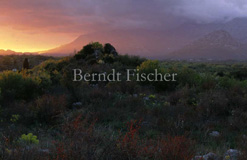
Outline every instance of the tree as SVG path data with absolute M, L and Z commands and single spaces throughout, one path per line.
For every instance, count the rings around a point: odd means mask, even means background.
M 116 47 L 113 47 L 110 43 L 106 43 L 104 46 L 104 53 L 109 54 L 114 54 L 112 55 L 117 56 L 118 54 L 115 48 Z
M 17 66 L 17 62 L 15 58 L 13 64 L 15 68 Z
M 87 44 L 89 45 L 84 46 L 82 52 L 87 55 L 90 55 L 94 53 L 93 45 L 91 44 Z
M 95 50 L 99 50 L 99 51 L 103 52 L 103 45 L 101 43 L 97 42 L 93 42 L 89 43 L 91 44 L 93 49 Z
M 95 53 L 96 50 L 98 50 L 102 52 L 103 51 L 103 47 L 102 44 L 101 44 L 98 42 L 92 42 L 87 45 L 83 47 L 82 51 L 79 52 L 82 52 L 87 55 L 93 55 L 91 54 Z
M 29 63 L 28 58 L 25 58 L 23 64 L 23 69 L 29 69 Z
M 98 42 L 92 42 L 83 47 L 83 49 L 77 53 L 74 57 L 77 59 L 84 59 L 88 57 L 89 56 L 93 56 L 91 55 L 95 56 L 96 59 L 103 51 L 103 45 Z

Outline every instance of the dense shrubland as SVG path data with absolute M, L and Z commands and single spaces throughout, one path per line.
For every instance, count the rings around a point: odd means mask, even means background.
M 5 55 L 7 56 L 0 55 L 0 71 L 8 70 L 12 70 L 15 69 L 20 70 L 22 69 L 24 60 L 27 59 L 29 60 L 29 68 L 32 68 L 37 65 L 44 61 L 48 60 L 49 59 L 56 59 L 53 57 L 51 57 L 39 55 Z
M 242 157 L 246 156 L 247 143 L 246 142 L 247 98 L 246 63 L 232 63 L 172 62 L 164 62 L 147 60 L 132 56 L 118 55 L 115 48 L 109 44 L 91 43 L 86 46 L 73 57 L 45 61 L 31 69 L 18 72 L 6 71 L 0 73 L 0 121 L 1 125 L 0 130 L 0 159 L 79 159 L 155 159 L 178 160 L 189 160 L 196 155 L 214 152 L 222 155 L 228 148 L 235 148 L 242 151 Z M 73 82 L 73 68 L 79 68 L 88 73 L 110 72 L 112 68 L 124 74 L 126 69 L 138 69 L 142 72 L 149 73 L 156 69 L 163 73 L 178 73 L 177 82 L 158 82 L 146 83 L 133 81 L 129 82 Z M 221 135 L 217 137 L 208 136 L 213 131 L 218 131 Z

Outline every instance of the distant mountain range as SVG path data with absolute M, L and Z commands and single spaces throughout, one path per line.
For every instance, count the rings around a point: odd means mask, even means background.
M 223 30 L 218 30 L 220 31 L 215 31 L 206 35 L 203 37 L 195 41 L 176 51 L 169 54 L 167 57 L 173 59 L 199 59 L 218 60 L 229 60 L 233 59 L 236 60 L 240 60 L 247 59 L 247 46 L 232 37 L 228 32 Z
M 192 22 L 188 22 L 178 27 L 164 31 L 157 31 L 141 29 L 125 30 L 104 31 L 87 34 L 80 36 L 72 42 L 46 51 L 38 52 L 45 55 L 58 56 L 72 55 L 76 52 L 82 49 L 82 47 L 90 42 L 97 41 L 101 43 L 111 43 L 117 49 L 119 53 L 123 54 L 138 55 L 143 57 L 159 59 L 165 59 L 169 58 L 176 59 L 214 59 L 221 60 L 232 59 L 238 60 L 247 59 L 247 18 L 237 18 L 227 22 L 203 24 Z
M 28 54 L 26 55 L 33 54 L 38 54 L 38 53 L 24 52 L 25 53 L 21 52 L 17 52 L 10 50 L 6 50 L 0 49 L 0 55 L 19 55 Z

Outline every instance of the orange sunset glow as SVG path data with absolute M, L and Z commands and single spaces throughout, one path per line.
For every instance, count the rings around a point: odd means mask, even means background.
M 69 35 L 63 34 L 57 34 L 49 33 L 45 34 L 39 33 L 35 33 L 31 34 L 16 30 L 7 28 L 5 27 L 0 27 L 0 33 L 1 37 L 0 42 L 0 49 L 2 49 L 7 50 L 7 49 L 19 52 L 36 52 L 50 49 L 71 41 L 75 38 L 74 37 Z
M 84 3 L 83 1 L 61 1 L 55 0 L 51 2 L 47 0 L 38 1 L 24 0 L 20 1 L 16 0 L 8 1 L 2 0 L 4 1 L 0 1 L 0 49 L 7 50 L 11 50 L 19 52 L 35 52 L 42 51 L 57 47 L 63 44 L 69 43 L 77 37 L 84 34 L 97 30 L 100 26 L 103 27 L 102 19 L 97 16 L 99 15 L 90 15 L 87 8 L 91 8 L 95 10 L 90 1 Z

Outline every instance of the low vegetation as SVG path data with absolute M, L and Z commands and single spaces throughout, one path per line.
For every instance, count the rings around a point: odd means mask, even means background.
M 243 158 L 247 156 L 246 150 L 247 146 L 246 140 L 247 100 L 247 68 L 246 63 L 216 63 L 167 61 L 163 62 L 143 59 L 135 56 L 119 55 L 114 47 L 109 44 L 91 43 L 86 46 L 73 57 L 68 57 L 60 59 L 50 59 L 28 69 L 13 71 L 4 71 L 0 73 L 0 159 L 26 159 L 35 160 L 52 159 L 56 160 L 103 159 L 143 159 L 190 160 L 196 155 L 201 155 L 212 152 L 222 155 L 230 148 L 239 149 Z M 142 72 L 149 73 L 156 69 L 163 73 L 178 73 L 177 82 L 140 82 L 134 81 L 128 82 L 124 81 L 118 82 L 73 82 L 73 68 L 80 68 L 83 72 L 94 73 L 110 72 L 113 68 L 125 75 L 125 69 L 138 69 Z M 219 132 L 218 136 L 210 136 L 213 131 Z M 30 63 L 38 64 L 32 61 L 29 56 Z

